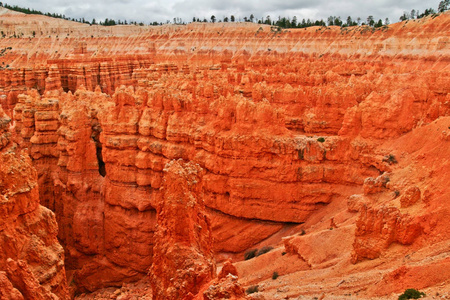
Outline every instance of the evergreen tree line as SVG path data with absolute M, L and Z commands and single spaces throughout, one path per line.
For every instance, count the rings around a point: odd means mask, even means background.
M 40 11 L 28 8 L 23 8 L 16 5 L 11 6 L 5 3 L 0 2 L 0 6 L 15 11 L 27 14 L 42 15 L 44 15 L 50 17 L 57 18 L 84 23 L 90 23 L 86 21 L 83 19 L 85 18 L 75 19 L 67 17 L 64 15 L 53 13 L 43 13 Z
M 201 19 L 194 17 L 191 22 L 209 22 L 213 23 L 220 22 L 247 22 L 277 26 L 281 28 L 304 28 L 314 26 L 336 26 L 345 27 L 361 25 L 367 25 L 375 28 L 390 24 L 388 17 L 383 22 L 380 18 L 377 22 L 373 16 L 368 16 L 364 22 L 361 18 L 352 19 L 349 15 L 346 20 L 342 20 L 340 16 L 329 16 L 325 22 L 323 19 L 319 20 L 303 19 L 299 21 L 295 15 L 292 19 L 280 16 L 277 20 L 272 20 L 270 16 L 264 17 L 257 19 L 252 13 L 250 16 L 237 20 L 235 16 L 225 17 L 221 20 L 212 15 L 208 21 L 206 18 Z M 146 25 L 142 22 L 130 22 L 111 19 L 107 18 L 103 21 L 98 22 L 94 19 L 90 22 L 82 18 L 76 19 L 67 17 L 64 15 L 53 13 L 43 13 L 37 10 L 27 8 L 23 8 L 16 5 L 11 6 L 5 3 L 0 2 L 0 6 L 12 10 L 28 14 L 32 14 L 41 15 L 94 25 L 110 26 L 121 25 L 137 25 L 141 26 Z M 439 3 L 437 11 L 430 7 L 420 14 L 419 10 L 412 9 L 411 12 L 404 12 L 398 20 L 403 21 L 413 19 L 419 19 L 429 15 L 433 15 L 437 13 L 441 13 L 450 9 L 450 0 L 443 0 Z M 173 24 L 187 24 L 180 18 L 174 18 Z M 164 23 L 160 22 L 150 22 L 149 25 L 163 25 Z M 173 22 L 167 20 L 165 25 Z
M 0 2 L 0 7 L 2 7 L 15 11 L 27 14 L 42 15 L 50 17 L 63 19 L 76 22 L 94 25 L 94 24 L 99 25 L 107 26 L 122 25 L 128 25 L 126 24 L 134 25 L 138 25 L 142 26 L 145 24 L 142 22 L 139 23 L 135 22 L 130 22 L 118 20 L 118 21 L 111 19 L 106 18 L 105 20 L 97 23 L 95 19 L 90 22 L 82 18 L 77 19 L 73 18 L 69 18 L 62 14 L 50 13 L 44 13 L 38 10 L 27 8 L 20 7 L 16 5 L 9 5 L 6 3 Z M 153 22 L 149 25 L 162 25 L 162 23 Z
M 419 12 L 419 10 L 412 9 L 410 13 L 408 12 L 404 12 L 402 16 L 400 16 L 399 20 L 402 21 L 413 19 L 419 19 L 429 15 L 433 15 L 437 13 L 441 13 L 446 11 L 450 9 L 450 0 L 444 0 L 439 3 L 437 12 L 432 8 L 427 9 L 422 13 Z

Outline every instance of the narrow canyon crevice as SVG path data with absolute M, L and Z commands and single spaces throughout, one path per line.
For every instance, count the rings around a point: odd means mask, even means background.
M 102 148 L 102 144 L 100 141 L 100 137 L 99 137 L 102 130 L 99 123 L 97 119 L 93 120 L 92 130 L 92 134 L 91 136 L 95 144 L 97 161 L 99 174 L 103 177 L 107 176 L 106 175 L 106 172 L 105 163 L 103 160 Z

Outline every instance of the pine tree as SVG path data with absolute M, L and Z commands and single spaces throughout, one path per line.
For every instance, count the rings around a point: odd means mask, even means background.
M 298 23 L 297 18 L 295 15 L 292 20 L 291 24 L 293 28 L 297 27 L 297 21 Z
M 383 25 L 382 21 L 380 18 L 377 23 L 375 23 L 374 27 L 377 28 L 384 26 Z
M 346 22 L 347 26 L 352 26 L 353 22 L 352 18 L 350 17 L 352 16 L 348 16 L 347 21 Z
M 328 26 L 332 26 L 335 25 L 334 22 L 334 16 L 329 16 L 327 20 L 328 20 Z
M 440 12 L 440 13 L 445 11 L 449 9 L 450 5 L 450 0 L 444 0 L 440 2 L 438 8 L 438 12 Z

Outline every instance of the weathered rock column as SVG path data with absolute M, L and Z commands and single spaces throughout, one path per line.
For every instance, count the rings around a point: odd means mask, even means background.
M 57 226 L 55 215 L 48 209 L 39 204 L 39 195 L 37 179 L 37 173 L 28 154 L 11 141 L 9 124 L 11 120 L 4 112 L 0 105 L 0 299 L 59 299 L 64 300 L 69 298 L 64 265 L 64 251 L 57 239 Z
M 212 238 L 209 218 L 203 213 L 204 206 L 201 194 L 203 169 L 193 162 L 186 163 L 181 160 L 173 160 L 166 165 L 164 171 L 164 195 L 160 203 L 157 203 L 157 227 L 155 235 L 155 246 L 153 252 L 153 264 L 150 270 L 150 275 L 153 292 L 153 299 L 189 299 L 189 295 L 196 295 L 202 286 L 210 282 L 215 275 L 215 265 L 212 250 Z

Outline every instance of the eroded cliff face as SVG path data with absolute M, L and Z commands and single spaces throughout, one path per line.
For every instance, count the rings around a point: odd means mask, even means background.
M 0 229 L 0 273 L 1 280 L 0 289 L 0 298 L 5 299 L 69 299 L 64 266 L 64 252 L 56 237 L 58 229 L 54 213 L 39 204 L 39 192 L 37 182 L 37 174 L 28 155 L 11 141 L 10 124 L 11 120 L 0 107 L 0 210 L 1 214 Z
M 0 104 L 15 123 L 11 138 L 30 155 L 38 176 L 39 189 L 35 189 L 43 204 L 54 212 L 59 226 L 58 237 L 64 247 L 69 278 L 77 292 L 92 292 L 103 287 L 118 286 L 145 278 L 155 259 L 160 263 L 164 249 L 154 243 L 161 234 L 156 225 L 168 192 L 180 180 L 163 171 L 170 161 L 181 159 L 197 164 L 201 170 L 202 183 L 194 197 L 201 197 L 214 239 L 212 246 L 218 261 L 241 255 L 245 250 L 263 245 L 275 245 L 281 250 L 239 264 L 238 269 L 246 285 L 262 282 L 281 266 L 285 275 L 305 270 L 313 278 L 321 278 L 318 270 L 339 266 L 342 272 L 332 273 L 329 282 L 348 274 L 362 274 L 364 284 L 371 285 L 377 279 L 362 272 L 368 260 L 383 260 L 393 269 L 399 266 L 400 256 L 422 249 L 423 253 L 434 253 L 427 243 L 439 241 L 448 246 L 449 224 L 444 217 L 448 207 L 443 199 L 448 196 L 445 150 L 438 152 L 449 140 L 446 125 L 450 111 L 450 84 L 448 66 L 449 14 L 396 24 L 377 30 L 364 27 L 345 29 L 329 27 L 274 31 L 270 27 L 253 24 L 197 24 L 141 28 L 116 26 L 110 29 L 66 23 L 53 24 L 55 32 L 38 33 L 34 39 L 26 35 L 36 27 L 20 27 L 10 15 L 10 30 L 23 30 L 25 38 L 0 39 L 0 48 L 8 48 L 0 61 L 11 66 L 0 70 Z M 266 296 L 271 297 L 280 287 L 273 283 L 266 283 Z M 160 220 L 170 228 L 173 220 L 170 213 Z M 230 276 L 228 283 L 233 290 L 237 285 Z M 321 294 L 320 290 L 311 289 L 304 293 Z M 326 241 L 333 241 L 338 247 L 328 247 Z M 394 256 L 391 248 L 402 244 Z M 379 271 L 387 277 L 392 269 Z M 326 286 L 326 290 L 335 292 L 335 286 Z M 378 290 L 367 292 L 369 296 L 377 294 Z M 33 45 L 33 51 L 21 53 Z M 253 274 L 245 268 L 259 270 Z M 160 282 L 153 287 L 168 285 Z

